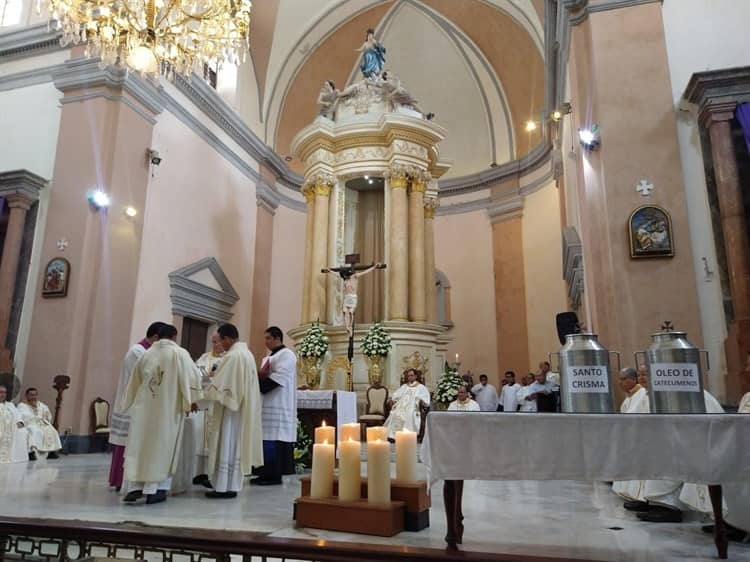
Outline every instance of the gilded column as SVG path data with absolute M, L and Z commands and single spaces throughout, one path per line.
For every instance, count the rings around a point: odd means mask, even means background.
M 408 307 L 410 320 L 417 322 L 424 322 L 427 318 L 426 314 L 425 275 L 425 239 L 424 208 L 424 194 L 428 177 L 425 172 L 419 171 L 414 176 L 410 183 L 408 197 L 408 205 L 409 219 L 408 224 L 409 246 L 409 255 L 410 259 L 408 281 Z
M 16 193 L 6 196 L 10 212 L 7 230 L 2 251 L 2 259 L 0 263 L 0 350 L 2 350 L 1 367 L 5 370 L 13 367 L 10 358 L 10 354 L 6 347 L 6 342 L 9 329 L 11 309 L 20 255 L 26 216 L 33 202 L 27 195 Z
M 315 198 L 314 185 L 308 184 L 301 190 L 306 199 L 307 206 L 305 236 L 304 265 L 302 307 L 301 319 L 303 324 L 312 322 L 310 305 L 311 277 L 313 250 L 314 206 Z
M 329 200 L 330 191 L 333 184 L 333 179 L 319 174 L 314 181 L 313 187 L 315 195 L 312 252 L 310 278 L 310 321 L 320 320 L 326 322 L 326 275 L 320 271 L 328 266 L 328 234 Z
M 432 323 L 437 323 L 436 281 L 435 262 L 434 219 L 436 211 L 439 206 L 439 202 L 437 197 L 426 197 L 424 201 L 424 245 L 425 267 L 425 291 L 426 321 Z
M 391 191 L 390 220 L 389 261 L 388 267 L 389 277 L 389 314 L 391 320 L 400 321 L 408 321 L 408 285 L 407 281 L 409 264 L 408 259 L 408 218 L 407 187 L 408 181 L 407 170 L 404 166 L 395 165 L 385 174 Z

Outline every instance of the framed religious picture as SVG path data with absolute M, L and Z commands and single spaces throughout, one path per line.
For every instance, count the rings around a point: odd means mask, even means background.
M 628 228 L 631 258 L 647 258 L 670 257 L 674 256 L 674 244 L 671 219 L 669 213 L 663 208 L 656 206 L 641 206 L 634 210 L 629 217 Z
M 45 267 L 42 291 L 42 296 L 47 298 L 56 297 L 66 297 L 70 274 L 70 263 L 64 258 L 57 257 L 51 260 Z

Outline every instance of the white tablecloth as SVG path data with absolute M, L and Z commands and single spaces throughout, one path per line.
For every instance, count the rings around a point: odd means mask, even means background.
M 342 424 L 357 422 L 357 400 L 355 392 L 327 390 L 297 390 L 297 407 L 307 409 L 331 409 L 333 400 L 334 392 L 336 396 L 336 428 L 338 436 Z
M 750 481 L 750 416 L 733 414 L 664 415 L 652 414 L 573 414 L 432 412 L 427 416 L 426 431 L 420 455 L 428 471 L 428 483 L 433 484 L 441 480 L 555 480 L 606 481 L 640 479 L 667 479 L 707 484 L 724 484 Z

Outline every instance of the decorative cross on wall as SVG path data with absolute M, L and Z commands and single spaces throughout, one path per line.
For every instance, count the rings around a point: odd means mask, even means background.
M 653 192 L 655 186 L 647 180 L 643 179 L 636 185 L 636 191 L 638 191 L 642 197 L 649 196 L 652 190 Z
M 69 244 L 69 242 L 66 238 L 62 237 L 57 243 L 57 246 L 60 251 L 65 251 Z

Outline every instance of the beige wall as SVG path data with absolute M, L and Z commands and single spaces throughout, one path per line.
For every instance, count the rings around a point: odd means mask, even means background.
M 435 223 L 436 268 L 446 273 L 451 285 L 451 316 L 455 326 L 449 333 L 455 340 L 448 346 L 448 357 L 453 358 L 456 352 L 461 354 L 461 371 L 470 370 L 477 375 L 485 371 L 492 379 L 498 372 L 497 353 L 497 330 L 493 312 L 495 304 L 492 239 L 492 229 L 485 210 L 465 214 L 436 216 Z
M 249 334 L 257 209 L 254 183 L 169 112 L 163 112 L 154 131 L 153 147 L 158 148 L 163 159 L 150 181 L 144 219 L 143 250 L 141 254 L 137 289 L 129 341 L 135 342 L 143 336 L 148 324 L 156 320 L 171 321 L 172 316 L 168 273 L 207 257 L 215 257 L 240 298 L 234 306 L 232 321 L 238 328 L 242 340 L 246 340 Z M 117 352 L 122 355 L 127 349 L 121 349 Z
M 560 347 L 556 327 L 555 314 L 568 310 L 565 282 L 562 277 L 562 248 L 559 193 L 553 181 L 543 188 L 525 197 L 523 216 L 523 241 L 526 312 L 528 332 L 529 369 L 534 370 L 539 362 L 546 359 L 549 353 L 558 351 Z
M 299 325 L 301 320 L 303 270 L 304 266 L 304 247 L 306 214 L 302 213 L 280 206 L 276 211 L 273 224 L 274 250 L 271 262 L 271 278 L 269 312 L 269 324 L 279 326 L 285 334 L 291 329 Z M 291 339 L 285 338 L 286 343 L 291 343 Z

